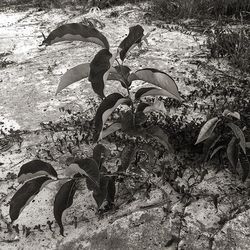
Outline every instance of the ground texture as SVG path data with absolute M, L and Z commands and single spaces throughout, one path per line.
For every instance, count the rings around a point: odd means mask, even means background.
M 39 46 L 43 40 L 41 32 L 48 33 L 61 24 L 84 21 L 84 18 L 96 18 L 104 24 L 102 31 L 107 37 L 114 51 L 123 37 L 127 34 L 129 26 L 141 24 L 147 32 L 153 30 L 148 40 L 149 46 L 144 44 L 140 51 L 136 48 L 132 52 L 127 62 L 133 69 L 144 67 L 155 67 L 168 73 L 175 79 L 183 98 L 197 89 L 195 101 L 199 107 L 211 104 L 211 98 L 203 98 L 199 91 L 199 82 L 208 85 L 219 79 L 231 79 L 235 76 L 225 61 L 206 63 L 204 42 L 206 37 L 177 26 L 165 27 L 164 23 L 158 23 L 156 28 L 154 23 L 149 23 L 145 20 L 143 9 L 129 5 L 96 13 L 83 14 L 78 10 L 60 10 L 42 11 L 32 10 L 20 12 L 10 11 L 0 13 L 0 53 L 2 66 L 0 70 L 0 127 L 6 134 L 1 140 L 0 162 L 4 164 L 0 168 L 0 249 L 164 249 L 250 249 L 250 202 L 246 187 L 249 183 L 242 184 L 238 177 L 225 170 L 217 173 L 213 165 L 204 166 L 206 173 L 202 178 L 196 176 L 190 162 L 180 162 L 186 167 L 182 177 L 175 180 L 181 185 L 190 187 L 194 184 L 191 190 L 192 198 L 181 195 L 168 183 L 157 177 L 152 177 L 152 188 L 147 195 L 143 193 L 135 193 L 134 200 L 129 203 L 122 201 L 118 209 L 101 216 L 97 213 L 95 204 L 91 195 L 83 190 L 77 194 L 72 207 L 66 211 L 67 217 L 64 222 L 66 237 L 60 236 L 58 226 L 54 223 L 49 227 L 50 222 L 54 222 L 52 207 L 54 194 L 60 185 L 59 183 L 51 183 L 24 209 L 17 222 L 19 231 L 12 228 L 8 214 L 10 200 L 18 186 L 16 176 L 21 165 L 47 149 L 51 150 L 50 161 L 62 177 L 66 156 L 53 151 L 53 136 L 48 132 L 41 130 L 40 123 L 60 120 L 65 114 L 59 111 L 60 106 L 81 111 L 88 109 L 89 99 L 95 96 L 87 80 L 76 83 L 55 96 L 55 92 L 61 75 L 68 69 L 81 63 L 90 62 L 99 47 L 79 42 L 69 43 L 59 43 L 45 49 Z M 205 120 L 206 114 L 193 108 L 194 99 L 186 102 L 187 111 L 184 116 L 184 121 L 189 122 L 194 119 Z M 179 161 L 167 155 L 163 163 L 168 166 Z M 169 109 L 170 116 L 183 114 L 183 109 Z M 117 85 L 111 82 L 106 91 L 117 89 Z M 24 131 L 16 134 L 7 132 L 11 129 Z M 119 17 L 112 17 L 111 11 L 116 11 Z M 84 148 L 89 155 L 89 146 Z M 76 226 L 75 217 L 78 222 Z

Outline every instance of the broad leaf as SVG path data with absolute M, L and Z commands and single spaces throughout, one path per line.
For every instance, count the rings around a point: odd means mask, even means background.
M 232 138 L 229 143 L 227 147 L 227 156 L 230 163 L 234 168 L 235 169 L 236 169 L 239 157 L 239 151 L 238 142 L 237 138 L 233 137 Z
M 91 42 L 99 45 L 107 49 L 109 49 L 109 44 L 106 38 L 103 34 L 93 27 L 79 23 L 71 23 L 69 24 L 65 24 L 57 28 L 50 33 L 48 37 L 44 40 L 42 44 L 49 45 L 51 45 L 58 42 L 65 41 L 76 41 Z
M 143 36 L 144 30 L 140 25 L 137 25 L 129 28 L 129 33 L 125 39 L 120 43 L 119 48 L 121 49 L 120 53 L 120 57 L 122 61 L 125 59 L 127 53 L 131 48 L 134 44 L 138 44 L 140 43 Z
M 98 188 L 99 186 L 99 182 L 100 176 L 99 171 L 99 167 L 94 159 L 88 158 L 85 159 L 75 160 L 74 163 L 70 164 L 69 167 L 68 167 L 71 173 L 72 174 L 76 174 L 78 173 L 87 177 L 94 186 L 92 187 L 94 188 Z
M 18 190 L 12 198 L 10 202 L 10 207 L 9 214 L 12 222 L 16 220 L 19 216 L 22 210 L 33 200 L 34 196 L 38 194 L 42 189 L 42 188 L 50 182 L 54 180 L 46 176 L 42 177 L 36 178 L 28 181 Z
M 242 177 L 242 181 L 244 182 L 247 178 L 249 175 L 250 167 L 250 163 L 247 156 L 244 154 L 240 153 L 239 155 L 239 159 L 242 169 L 243 172 Z
M 120 160 L 121 158 L 121 164 L 118 169 L 118 171 L 125 172 L 129 167 L 131 163 L 134 159 L 134 158 L 136 151 L 136 145 L 133 143 L 129 143 L 131 144 L 126 145 L 123 149 L 121 153 Z
M 205 140 L 211 136 L 215 128 L 220 120 L 218 117 L 215 117 L 211 119 L 206 122 L 201 129 L 199 135 L 195 144 L 197 144 Z
M 96 131 L 95 140 L 99 141 L 102 137 L 102 133 L 103 127 L 105 123 L 111 114 L 119 105 L 124 104 L 130 104 L 130 100 L 127 98 L 118 93 L 112 93 L 104 99 L 97 110 L 95 117 L 95 125 Z
M 31 161 L 26 163 L 21 166 L 18 176 L 18 182 L 21 183 L 22 183 L 28 180 L 33 179 L 40 176 L 51 176 L 57 178 L 57 173 L 51 164 L 45 162 L 40 160 L 33 160 Z
M 167 134 L 160 128 L 157 126 L 153 126 L 151 127 L 146 129 L 147 136 L 148 135 L 156 139 L 171 153 L 173 152 L 173 149 L 170 143 L 169 142 Z
M 240 114 L 237 112 L 231 112 L 230 110 L 226 109 L 225 109 L 222 114 L 222 115 L 226 117 L 226 116 L 230 116 L 240 120 Z
M 135 94 L 135 99 L 139 99 L 146 96 L 164 96 L 179 100 L 179 99 L 176 98 L 176 96 L 167 91 L 166 90 L 153 87 L 149 87 L 145 88 L 140 88 Z
M 171 97 L 180 101 L 184 100 L 180 97 L 178 90 L 178 88 L 175 82 L 172 77 L 171 77 L 167 74 L 166 73 L 156 69 L 152 68 L 146 68 L 139 70 L 134 73 L 131 73 L 129 77 L 128 76 L 128 81 L 131 82 L 135 80 L 139 80 L 147 82 L 159 87 L 165 90 L 171 94 L 172 95 Z
M 244 134 L 240 128 L 236 125 L 232 123 L 228 123 L 226 124 L 229 128 L 230 127 L 234 134 L 236 138 L 238 138 L 240 141 L 240 143 L 239 143 L 245 155 L 246 153 L 246 142 Z
M 111 64 L 112 55 L 109 51 L 108 49 L 101 49 L 96 55 L 90 64 L 90 69 L 89 78 L 88 78 L 92 85 L 93 91 L 97 94 L 102 98 L 106 97 L 105 96 L 104 93 L 104 89 L 109 73 L 110 69 L 112 65 Z
M 64 236 L 64 230 L 62 220 L 62 216 L 63 212 L 73 204 L 73 198 L 76 191 L 76 180 L 74 179 L 71 180 L 63 184 L 59 190 L 55 197 L 54 206 L 54 215 L 55 219 L 58 224 L 60 228 L 60 234 Z
M 74 67 L 68 70 L 67 71 L 61 78 L 56 93 L 57 94 L 62 90 L 67 87 L 71 84 L 89 76 L 90 66 L 90 64 L 89 63 L 85 63 Z
M 115 123 L 112 124 L 104 130 L 102 132 L 102 139 L 103 139 L 109 135 L 117 131 L 122 128 L 122 127 L 121 123 L 117 123 L 119 122 Z
M 99 210 L 104 211 L 106 211 L 112 207 L 114 201 L 116 189 L 115 186 L 115 181 L 113 177 L 103 176 L 102 176 L 100 180 L 100 188 L 98 191 L 94 191 L 93 194 L 93 196 L 96 202 L 99 209 Z
M 131 84 L 132 83 L 128 81 L 128 79 L 131 69 L 128 67 L 123 65 L 119 65 L 114 67 L 115 70 L 111 71 L 108 77 L 108 80 L 115 80 L 119 81 L 124 88 L 128 88 Z

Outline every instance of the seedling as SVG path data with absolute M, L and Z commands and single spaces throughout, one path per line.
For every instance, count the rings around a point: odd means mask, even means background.
M 101 101 L 94 118 L 95 123 L 94 142 L 98 142 L 114 132 L 120 130 L 129 136 L 133 138 L 141 137 L 147 139 L 154 138 L 165 147 L 167 151 L 171 152 L 172 148 L 165 133 L 160 127 L 156 126 L 148 125 L 147 121 L 152 111 L 165 111 L 164 104 L 158 100 L 153 103 L 148 101 L 147 97 L 163 96 L 182 101 L 175 81 L 166 73 L 157 69 L 151 68 L 144 68 L 133 72 L 124 62 L 129 52 L 136 46 L 140 46 L 142 42 L 146 40 L 149 34 L 144 35 L 144 29 L 139 25 L 130 27 L 128 36 L 120 43 L 116 52 L 112 54 L 110 48 L 108 41 L 105 36 L 92 26 L 89 26 L 78 23 L 72 23 L 63 25 L 51 32 L 48 37 L 44 39 L 43 45 L 51 45 L 55 43 L 68 40 L 71 41 L 77 40 L 94 43 L 104 47 L 94 57 L 90 63 L 83 63 L 67 71 L 62 77 L 58 86 L 56 93 L 57 94 L 71 84 L 84 78 L 88 78 L 94 92 L 100 97 Z M 63 236 L 64 230 L 61 217 L 64 211 L 72 205 L 75 192 L 79 189 L 79 184 L 82 180 L 82 178 L 86 178 L 87 188 L 92 191 L 99 210 L 105 211 L 111 208 L 114 201 L 115 193 L 115 179 L 102 164 L 105 148 L 99 144 L 94 147 L 93 158 L 73 159 L 68 169 L 71 170 L 71 179 L 62 185 L 55 198 L 54 207 L 54 215 L 57 222 L 60 227 L 60 232 Z M 10 215 L 12 222 L 17 219 L 21 211 L 38 192 L 47 184 L 52 181 L 58 181 L 57 173 L 53 167 L 49 164 L 39 160 L 34 160 L 22 166 L 18 176 L 20 182 L 25 182 L 23 186 L 19 189 L 13 197 L 10 203 Z M 148 161 L 151 167 L 153 166 L 153 161 L 155 150 L 149 145 L 142 143 L 139 146 L 133 143 L 123 148 L 121 155 L 121 164 L 115 174 L 115 176 L 126 172 L 130 166 L 132 161 L 140 152 L 144 152 L 148 157 Z M 117 88 L 125 91 L 116 92 L 106 95 L 105 90 L 106 83 L 111 80 L 118 82 L 122 86 Z M 130 89 L 134 81 L 150 82 L 151 86 L 143 87 L 139 88 L 134 94 Z M 118 116 L 106 129 L 105 125 L 111 115 L 119 107 Z M 122 104 L 124 108 L 119 108 Z
M 200 131 L 199 135 L 197 139 L 196 144 L 204 142 L 205 161 L 211 160 L 215 155 L 221 154 L 225 154 L 228 160 L 234 171 L 236 171 L 237 167 L 241 165 L 242 171 L 242 180 L 245 181 L 249 175 L 250 166 L 249 159 L 249 155 L 247 155 L 247 148 L 249 148 L 249 142 L 246 141 L 244 134 L 244 128 L 243 130 L 236 124 L 235 120 L 240 120 L 240 114 L 237 112 L 232 112 L 228 110 L 224 110 L 221 116 L 214 117 L 208 120 L 203 126 Z

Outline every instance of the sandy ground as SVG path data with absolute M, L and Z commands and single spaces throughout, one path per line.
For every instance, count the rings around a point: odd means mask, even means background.
M 62 24 L 81 21 L 86 17 L 95 17 L 105 24 L 102 31 L 107 37 L 111 45 L 111 51 L 115 50 L 121 40 L 128 32 L 128 27 L 140 23 L 146 32 L 152 30 L 156 26 L 147 24 L 143 18 L 143 11 L 131 6 L 124 6 L 114 9 L 121 13 L 119 18 L 108 18 L 112 10 L 108 10 L 98 13 L 82 15 L 79 11 L 61 10 L 42 11 L 32 10 L 21 12 L 9 11 L 0 13 L 0 54 L 6 63 L 5 67 L 0 68 L 0 127 L 7 133 L 10 128 L 31 131 L 39 130 L 41 122 L 58 120 L 62 114 L 58 108 L 68 105 L 76 106 L 83 110 L 87 107 L 88 98 L 95 96 L 87 81 L 82 81 L 74 84 L 55 96 L 55 92 L 61 75 L 68 69 L 81 63 L 90 62 L 100 47 L 80 42 L 66 43 L 58 43 L 45 49 L 39 46 L 43 40 L 41 32 L 47 33 Z M 40 145 L 47 142 L 44 134 L 30 133 L 26 136 L 21 147 L 14 141 L 10 148 L 0 155 L 0 162 L 4 163 L 0 171 L 0 208 L 1 212 L 0 249 L 101 249 L 97 247 L 91 247 L 91 243 L 82 239 L 82 231 L 88 236 L 93 232 L 99 232 L 112 224 L 112 230 L 116 230 L 116 223 L 125 227 L 132 221 L 136 221 L 143 213 L 136 210 L 139 205 L 162 200 L 161 195 L 157 192 L 152 194 L 150 200 L 143 200 L 124 207 L 121 213 L 135 209 L 136 212 L 114 223 L 112 215 L 101 219 L 96 215 L 94 202 L 90 195 L 77 196 L 74 209 L 70 209 L 70 215 L 65 227 L 68 231 L 67 237 L 63 238 L 58 235 L 58 228 L 53 226 L 53 233 L 48 228 L 47 221 L 53 221 L 52 206 L 51 206 L 58 184 L 53 183 L 43 190 L 35 200 L 25 209 L 16 223 L 32 228 L 40 223 L 43 231 L 35 230 L 28 236 L 8 231 L 6 227 L 10 220 L 8 216 L 8 202 L 18 185 L 15 179 L 11 178 L 11 173 L 17 174 L 21 164 L 33 158 L 36 144 Z M 214 72 L 209 72 L 201 68 L 199 69 L 192 62 L 197 59 L 204 60 L 204 46 L 205 37 L 179 29 L 170 31 L 163 28 L 156 28 L 149 37 L 149 46 L 144 46 L 139 56 L 137 48 L 132 52 L 126 63 L 134 70 L 145 67 L 154 67 L 169 73 L 176 81 L 182 96 L 197 88 L 187 83 L 189 79 L 204 80 L 209 83 Z M 202 204 L 204 209 L 199 210 L 199 204 L 189 207 L 188 211 L 193 217 L 190 223 L 194 225 L 192 229 L 199 227 L 197 220 L 205 223 L 208 229 L 205 234 L 209 236 L 209 231 L 219 219 L 220 215 L 228 210 L 223 207 L 221 214 L 215 214 L 212 201 L 205 199 Z M 208 181 L 204 184 L 213 190 L 217 184 L 228 178 L 228 173 L 222 173 L 212 184 Z M 204 120 L 205 116 L 193 110 L 186 119 L 200 118 Z M 80 217 L 82 221 L 76 230 L 72 223 L 72 216 Z M 83 245 L 72 247 L 71 243 L 79 237 Z M 83 199 L 86 208 L 82 214 L 76 207 L 81 207 Z M 108 92 L 118 87 L 111 82 L 108 87 Z M 55 168 L 61 173 L 62 169 L 59 163 L 53 163 Z M 182 111 L 171 110 L 170 116 Z M 172 194 L 172 203 L 176 200 L 175 194 Z M 226 62 L 220 66 L 227 69 Z M 124 249 L 107 247 L 103 249 Z M 205 99 L 196 101 L 205 103 Z M 155 249 L 168 249 L 166 248 L 156 247 Z M 196 234 L 195 229 L 191 233 Z M 207 219 L 203 218 L 206 213 Z M 199 218 L 194 219 L 196 214 Z M 187 243 L 190 238 L 186 237 Z

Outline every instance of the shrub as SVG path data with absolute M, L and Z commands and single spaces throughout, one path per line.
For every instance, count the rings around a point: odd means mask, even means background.
M 64 211 L 72 205 L 75 192 L 80 188 L 82 179 L 86 180 L 87 188 L 93 192 L 93 196 L 97 204 L 98 210 L 103 212 L 112 208 L 116 192 L 115 183 L 126 177 L 133 177 L 135 186 L 141 183 L 139 179 L 143 177 L 147 171 L 152 174 L 152 169 L 156 162 L 156 149 L 152 146 L 155 141 L 165 147 L 165 151 L 172 152 L 172 148 L 167 135 L 160 127 L 149 122 L 152 111 L 165 111 L 164 103 L 156 99 L 152 103 L 152 97 L 163 96 L 182 101 L 175 81 L 166 73 L 154 68 L 144 68 L 133 72 L 124 62 L 131 50 L 136 46 L 140 47 L 145 40 L 146 44 L 149 33 L 144 35 L 144 30 L 139 24 L 129 28 L 129 33 L 121 43 L 115 53 L 111 54 L 109 43 L 105 36 L 92 26 L 84 25 L 80 23 L 72 23 L 60 26 L 49 34 L 42 44 L 47 46 L 62 41 L 70 41 L 75 40 L 94 43 L 103 47 L 94 57 L 90 63 L 83 63 L 69 70 L 62 76 L 56 92 L 58 93 L 71 84 L 87 77 L 93 90 L 99 97 L 100 101 L 94 119 L 95 128 L 92 142 L 97 143 L 93 150 L 93 157 L 76 156 L 67 160 L 67 170 L 70 170 L 70 177 L 61 187 L 56 195 L 54 203 L 54 216 L 60 228 L 60 232 L 63 236 L 64 231 L 61 217 Z M 52 181 L 61 181 L 52 165 L 39 159 L 28 162 L 22 166 L 18 175 L 19 182 L 25 182 L 12 198 L 10 204 L 10 216 L 12 221 L 16 220 L 24 206 L 28 204 L 32 197 L 38 193 L 45 185 Z M 113 134 L 120 130 L 130 142 L 125 144 L 120 154 L 121 164 L 112 172 L 103 165 L 107 150 L 99 142 L 106 137 Z M 106 95 L 105 86 L 109 80 L 116 82 L 119 91 Z M 141 81 L 151 83 L 151 87 L 141 87 L 133 94 L 131 88 L 134 81 Z M 73 136 L 77 140 L 70 140 L 79 146 L 83 137 L 77 133 Z M 66 147 L 72 153 L 72 148 L 69 143 Z M 64 141 L 60 138 L 61 152 Z M 109 126 L 105 125 L 109 122 Z

